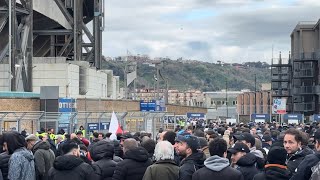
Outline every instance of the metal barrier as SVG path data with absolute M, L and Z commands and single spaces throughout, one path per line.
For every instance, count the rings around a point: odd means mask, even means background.
M 92 131 L 97 131 L 105 133 L 108 132 L 109 124 L 111 120 L 112 112 L 44 112 L 40 111 L 38 112 L 0 112 L 0 133 L 13 130 L 21 132 L 23 129 L 29 133 L 35 133 L 42 128 L 47 129 L 54 129 L 56 133 L 61 129 L 65 129 L 65 132 L 71 133 L 76 132 L 79 127 L 82 126 L 86 129 L 86 136 Z M 161 126 L 164 130 L 173 130 L 176 125 L 176 118 L 174 113 L 162 112 L 122 112 L 116 114 L 119 122 L 125 131 L 133 132 L 144 131 L 151 133 L 155 136 Z M 174 119 L 173 121 L 169 120 L 169 116 Z

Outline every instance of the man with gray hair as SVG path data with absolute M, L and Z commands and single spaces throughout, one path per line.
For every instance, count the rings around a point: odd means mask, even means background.
M 118 163 L 114 172 L 112 179 L 115 180 L 141 180 L 147 168 L 151 163 L 150 159 L 148 158 L 148 154 L 147 150 L 142 147 L 138 147 L 138 142 L 134 139 L 132 138 L 128 138 L 130 139 L 127 139 L 123 142 L 124 160 Z
M 156 145 L 155 152 L 155 156 L 156 162 L 152 165 L 148 167 L 143 177 L 143 180 L 177 180 L 179 176 L 179 167 L 175 164 L 174 159 L 174 149 L 172 145 L 167 141 L 161 141 Z

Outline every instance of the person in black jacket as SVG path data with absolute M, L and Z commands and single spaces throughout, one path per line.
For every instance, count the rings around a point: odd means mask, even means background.
M 147 168 L 151 163 L 150 159 L 148 157 L 148 152 L 142 147 L 138 147 L 138 143 L 135 139 L 131 138 L 127 139 L 123 142 L 124 160 L 118 163 L 114 172 L 112 179 L 115 180 L 140 180 L 142 179 Z
M 9 160 L 11 156 L 7 151 L 4 151 L 3 153 L 3 147 L 4 139 L 3 135 L 0 135 L 0 149 L 1 147 L 0 152 L 1 150 L 0 159 L 0 170 L 2 174 L 2 179 L 4 180 L 8 180 L 8 168 L 9 168 L 8 166 Z M 1 180 L 1 176 L 0 178 Z
M 234 180 L 243 180 L 243 175 L 237 170 L 229 166 L 230 164 L 228 159 L 226 158 L 227 154 L 227 144 L 225 140 L 220 138 L 216 138 L 209 143 L 209 147 L 210 157 L 206 159 L 204 163 L 205 167 L 202 168 L 195 172 L 192 177 L 192 180 L 199 180 L 206 179 L 209 177 L 212 179 Z
M 103 140 L 98 142 L 97 142 L 91 146 L 90 153 L 92 158 L 94 162 L 93 161 L 92 165 L 96 173 L 100 176 L 100 180 L 111 180 L 115 169 L 117 164 L 114 160 L 113 162 L 114 150 L 114 146 L 112 142 Z
M 307 151 L 303 151 L 301 145 L 303 138 L 301 133 L 299 130 L 292 128 L 285 132 L 284 140 L 283 142 L 285 150 L 286 148 L 287 153 L 287 157 L 286 164 L 291 174 L 290 176 L 294 175 L 295 172 L 300 163 L 303 161 L 304 157 L 308 154 Z
M 254 154 L 250 153 L 249 147 L 245 144 L 241 142 L 237 142 L 234 147 L 229 149 L 228 151 L 232 154 L 231 158 L 233 163 L 234 163 L 235 168 L 241 172 L 245 180 L 252 180 L 254 176 L 258 173 L 259 173 L 258 169 L 256 168 L 257 158 Z
M 176 141 L 178 142 L 177 149 L 178 154 L 185 158 L 180 162 L 179 179 L 180 180 L 191 180 L 192 178 L 193 173 L 197 170 L 203 167 L 204 167 L 204 162 L 206 158 L 205 154 L 201 151 L 197 151 L 200 147 L 200 143 L 198 138 L 194 136 L 190 135 L 178 135 Z
M 314 135 L 315 145 L 316 153 L 314 154 L 307 155 L 297 168 L 297 172 L 294 174 L 290 180 L 311 179 L 310 178 L 312 173 L 311 168 L 320 162 L 320 130 L 317 130 Z
M 251 180 L 253 179 L 255 175 L 259 173 L 259 170 L 256 168 L 257 158 L 254 154 L 250 153 L 247 153 L 247 154 L 240 158 L 237 162 L 237 168 L 242 174 L 244 178 L 244 180 Z
M 8 180 L 8 166 L 9 160 L 11 156 L 12 155 L 10 155 L 6 152 L 4 152 L 0 154 L 0 169 L 2 173 L 3 180 Z
M 269 151 L 267 158 L 268 163 L 269 164 L 265 165 L 265 169 L 264 172 L 262 172 L 256 175 L 255 176 L 253 180 L 287 180 L 291 177 L 289 175 L 290 173 L 285 165 L 286 159 L 286 154 L 287 156 L 286 150 L 282 147 L 278 147 L 272 147 Z
M 80 155 L 80 148 L 78 144 L 73 141 L 67 141 L 69 142 L 65 142 L 62 148 L 63 152 L 65 155 L 57 157 L 54 162 L 53 166 L 49 171 L 49 179 L 52 180 L 60 180 L 64 179 L 69 180 L 92 180 L 99 179 L 99 177 L 94 171 L 92 167 L 88 164 L 83 162 L 83 160 L 79 157 Z

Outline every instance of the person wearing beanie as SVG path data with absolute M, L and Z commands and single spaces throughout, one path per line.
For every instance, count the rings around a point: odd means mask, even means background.
M 198 137 L 200 144 L 200 148 L 202 152 L 206 155 L 206 158 L 209 158 L 210 156 L 208 144 L 207 140 L 203 137 Z
M 270 149 L 267 158 L 268 163 L 269 164 L 265 165 L 265 171 L 256 175 L 255 176 L 253 180 L 289 180 L 290 178 L 290 173 L 286 166 L 286 158 L 287 154 L 286 150 L 282 147 L 277 146 Z

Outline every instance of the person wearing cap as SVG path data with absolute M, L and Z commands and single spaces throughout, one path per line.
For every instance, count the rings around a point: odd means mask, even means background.
M 176 139 L 177 145 L 177 154 L 184 158 L 183 159 L 180 163 L 179 176 L 179 180 L 191 180 L 192 178 L 193 173 L 204 166 L 204 162 L 206 158 L 205 154 L 197 149 L 201 148 L 200 147 L 200 143 L 198 138 L 194 136 L 190 135 L 186 135 L 182 136 L 183 135 L 178 135 Z
M 205 167 L 202 168 L 195 172 L 192 177 L 192 180 L 197 180 L 208 179 L 210 176 L 210 179 L 225 180 L 243 180 L 243 176 L 240 171 L 237 170 L 231 167 L 230 166 L 229 160 L 226 158 L 227 154 L 227 144 L 225 140 L 220 138 L 215 139 L 209 143 L 209 147 L 210 157 L 206 159 L 204 163 Z
M 263 134 L 262 141 L 262 147 L 265 151 L 267 155 L 271 147 L 272 143 L 272 137 L 270 135 L 266 134 L 264 136 Z
M 235 164 L 234 167 L 241 172 L 244 178 L 244 180 L 252 180 L 255 175 L 259 173 L 258 169 L 256 167 L 257 159 L 258 159 L 254 154 L 250 153 L 250 151 L 247 145 L 241 142 L 237 142 L 234 147 L 229 149 L 228 151 L 232 154 L 231 159 L 233 164 Z
M 289 177 L 290 172 L 287 169 L 286 164 L 285 166 L 286 158 L 286 150 L 282 147 L 277 146 L 271 148 L 267 157 L 268 164 L 266 165 L 265 166 L 265 170 L 262 172 L 256 175 L 255 175 L 253 180 L 289 180 L 290 176 Z
M 264 159 L 263 153 L 259 150 L 256 149 L 255 144 L 255 139 L 253 135 L 247 132 L 244 132 L 239 135 L 235 135 L 238 142 L 242 142 L 247 145 L 250 150 L 251 153 L 262 159 Z
M 318 129 L 314 134 L 315 147 L 316 153 L 314 154 L 307 155 L 304 159 L 299 165 L 296 172 L 292 177 L 290 180 L 310 179 L 311 179 L 312 172 L 314 171 L 318 172 L 320 171 L 320 164 L 319 166 L 320 158 L 320 129 Z M 318 175 L 319 178 L 320 174 L 318 173 L 319 177 Z M 312 171 L 312 169 L 313 169 L 315 170 Z M 316 170 L 317 168 L 317 171 Z
M 234 147 L 228 149 L 228 152 L 231 153 L 231 162 L 232 162 L 231 166 L 234 167 L 239 159 L 246 154 L 250 152 L 249 148 L 243 143 L 242 142 L 239 142 L 235 143 Z

